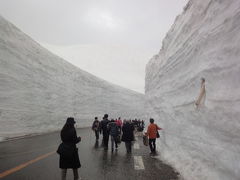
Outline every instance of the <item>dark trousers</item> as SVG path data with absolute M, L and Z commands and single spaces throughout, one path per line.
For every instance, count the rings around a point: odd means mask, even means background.
M 118 148 L 117 141 L 117 137 L 116 136 L 112 136 L 111 134 L 111 147 L 113 152 L 114 147 L 114 143 L 115 145 L 116 150 Z
M 149 143 L 150 149 L 152 153 L 156 152 L 156 139 L 149 139 Z
M 96 130 L 95 131 L 96 140 L 99 140 L 99 132 L 100 131 Z
M 121 126 L 118 126 L 118 131 L 120 135 L 122 130 Z
M 61 174 L 61 178 L 62 180 L 66 180 L 67 170 L 68 169 L 62 169 Z M 78 170 L 79 169 L 73 169 L 74 179 L 74 180 L 78 180 L 79 179 Z
M 108 133 L 107 133 L 103 133 L 103 141 L 105 149 L 109 148 L 108 147 L 109 135 Z
M 125 144 L 127 152 L 127 153 L 131 153 L 132 145 L 131 141 L 126 141 Z

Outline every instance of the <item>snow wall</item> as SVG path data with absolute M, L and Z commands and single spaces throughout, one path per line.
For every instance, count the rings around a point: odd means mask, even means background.
M 90 126 L 95 116 L 99 116 L 100 121 L 105 113 L 108 113 L 110 118 L 116 118 L 120 116 L 123 118 L 143 118 L 144 112 L 144 95 L 109 83 L 94 76 L 68 63 L 45 49 L 19 30 L 13 25 L 0 16 L 0 137 L 11 137 L 24 135 L 34 133 L 46 132 L 60 129 L 64 124 L 68 116 L 72 116 L 76 118 L 77 123 L 77 127 L 81 127 Z
M 154 117 L 159 125 L 163 128 L 158 146 L 161 158 L 163 158 L 173 165 L 182 175 L 187 180 L 240 180 L 240 0 L 190 0 L 184 9 L 183 13 L 177 17 L 175 22 L 163 41 L 162 47 L 159 53 L 150 60 L 146 67 L 146 85 L 145 87 L 148 116 Z M 194 103 L 199 94 L 201 77 L 206 78 L 206 99 L 205 103 L 196 110 Z

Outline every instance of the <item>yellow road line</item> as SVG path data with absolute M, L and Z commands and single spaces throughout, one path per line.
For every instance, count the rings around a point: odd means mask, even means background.
M 2 178 L 11 174 L 24 168 L 38 161 L 48 157 L 49 156 L 57 152 L 55 151 L 53 151 L 38 157 L 25 163 L 19 165 L 13 168 L 8 170 L 1 173 L 0 174 L 0 178 Z

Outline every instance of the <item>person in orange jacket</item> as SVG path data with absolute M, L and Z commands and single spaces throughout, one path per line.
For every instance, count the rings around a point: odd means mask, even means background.
M 150 118 L 150 126 L 149 124 L 147 132 L 146 134 L 149 138 L 149 144 L 151 152 L 151 154 L 155 154 L 156 152 L 156 141 L 158 130 L 159 130 L 163 129 L 157 126 L 159 125 L 155 124 L 154 123 L 154 119 L 152 118 Z

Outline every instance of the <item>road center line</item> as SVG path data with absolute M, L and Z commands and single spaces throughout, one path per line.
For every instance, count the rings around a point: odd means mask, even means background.
M 138 143 L 136 141 L 134 144 L 134 149 L 140 149 L 140 147 Z
M 15 172 L 20 170 L 38 161 L 48 157 L 49 156 L 57 152 L 55 151 L 53 151 L 38 157 L 25 163 L 19 165 L 13 168 L 6 171 L 0 173 L 0 178 L 2 178 L 9 175 L 14 173 Z
M 135 170 L 144 170 L 145 169 L 143 161 L 142 156 L 134 156 L 134 166 Z

